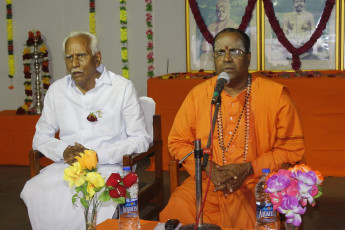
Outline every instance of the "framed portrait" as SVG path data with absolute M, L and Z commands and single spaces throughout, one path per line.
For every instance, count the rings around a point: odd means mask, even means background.
M 248 0 L 197 0 L 200 13 L 208 29 L 214 36 L 223 29 L 229 27 L 238 28 L 244 15 Z M 214 71 L 213 49 L 211 44 L 208 43 L 204 38 L 197 25 L 189 5 L 188 0 L 186 0 L 186 30 L 187 52 L 187 71 L 191 71 L 203 69 L 206 71 Z M 255 6 L 251 20 L 245 32 L 248 34 L 251 40 L 251 61 L 249 69 L 253 71 L 258 70 L 258 61 L 257 54 L 258 46 L 257 33 L 258 11 L 257 6 Z
M 272 3 L 276 17 L 279 21 L 280 26 L 284 32 L 285 35 L 292 45 L 297 48 L 300 47 L 309 40 L 320 20 L 325 7 L 326 0 L 272 0 Z M 338 69 L 339 59 L 340 55 L 338 51 L 340 30 L 339 32 L 339 17 L 340 10 L 339 1 L 336 1 L 336 5 L 334 6 L 326 27 L 321 36 L 311 49 L 299 56 L 301 61 L 301 69 L 306 70 L 317 70 Z M 292 56 L 278 40 L 276 35 L 272 29 L 264 10 L 261 17 L 264 17 L 263 40 L 263 48 L 262 57 L 263 70 L 291 70 Z M 264 6 L 262 2 L 263 10 Z

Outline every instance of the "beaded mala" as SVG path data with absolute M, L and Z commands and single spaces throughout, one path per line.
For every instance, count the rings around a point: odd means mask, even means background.
M 234 131 L 227 146 L 225 148 L 224 145 L 224 135 L 222 119 L 222 115 L 221 108 L 219 108 L 219 112 L 217 117 L 218 131 L 218 140 L 220 148 L 222 149 L 223 165 L 225 164 L 225 152 L 227 152 L 237 132 L 242 117 L 245 109 L 245 131 L 244 136 L 245 134 L 244 149 L 244 162 L 246 162 L 247 152 L 248 152 L 249 126 L 250 104 L 250 100 L 249 100 L 251 92 L 251 85 L 252 77 L 253 76 L 249 75 L 246 90 L 245 97 L 245 101 L 238 120 Z

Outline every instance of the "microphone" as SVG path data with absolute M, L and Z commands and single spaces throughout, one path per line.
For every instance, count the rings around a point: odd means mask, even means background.
M 225 72 L 221 72 L 218 77 L 217 79 L 217 83 L 214 92 L 211 102 L 211 104 L 215 104 L 224 88 L 224 85 L 230 83 L 230 78 L 229 74 Z

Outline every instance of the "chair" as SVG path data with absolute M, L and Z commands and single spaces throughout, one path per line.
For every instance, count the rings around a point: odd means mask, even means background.
M 148 151 L 143 153 L 135 153 L 131 155 L 127 155 L 123 156 L 123 166 L 130 166 L 131 168 L 145 159 L 149 157 L 154 161 L 155 168 L 154 173 L 155 174 L 154 179 L 139 189 L 138 200 L 139 198 L 140 217 L 143 219 L 151 219 L 158 216 L 163 207 L 163 179 L 162 156 L 162 148 L 161 125 L 161 119 L 160 115 L 153 115 L 155 111 L 155 103 L 151 98 L 145 97 L 140 97 L 140 102 L 143 109 L 146 121 L 148 125 L 148 131 L 151 136 L 153 136 L 153 140 L 149 147 Z M 43 154 L 36 150 L 32 150 L 29 152 L 30 168 L 30 175 L 33 177 L 39 174 L 41 168 L 40 159 L 45 157 Z

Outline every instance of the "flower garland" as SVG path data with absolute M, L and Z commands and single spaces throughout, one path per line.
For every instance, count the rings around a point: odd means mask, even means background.
M 153 13 L 152 6 L 152 0 L 145 0 L 146 4 L 146 23 L 147 29 L 146 33 L 147 39 L 147 65 L 148 63 L 147 75 L 150 79 L 151 78 L 154 76 L 154 55 L 153 48 L 154 50 L 153 31 L 153 24 L 152 22 L 153 18 L 152 11 Z
M 34 29 L 29 31 L 29 37 L 26 43 L 23 53 L 24 76 L 25 80 L 24 82 L 25 90 L 26 97 L 24 101 L 24 105 L 18 108 L 17 114 L 23 114 L 28 111 L 33 101 L 32 96 L 31 63 L 31 59 L 33 56 L 32 48 L 34 45 L 34 39 L 37 37 L 38 51 L 41 55 L 42 59 L 41 67 L 42 73 L 42 77 L 41 75 L 43 86 L 44 93 L 45 95 L 50 85 L 50 79 L 51 77 L 49 73 L 48 62 L 48 54 L 47 49 L 41 37 L 40 31 Z
M 194 0 L 189 0 L 189 4 L 197 25 L 200 31 L 208 43 L 212 44 L 214 39 L 212 34 L 208 29 L 203 19 L 199 10 L 198 3 Z M 252 17 L 252 13 L 255 6 L 257 0 L 248 0 L 248 4 L 246 8 L 245 13 L 242 19 L 241 23 L 239 27 L 240 30 L 245 31 Z
M 302 46 L 298 48 L 295 48 L 286 37 L 275 15 L 274 9 L 272 4 L 270 0 L 263 0 L 264 4 L 265 12 L 272 28 L 276 35 L 279 41 L 292 55 L 292 59 L 293 61 L 291 65 L 294 70 L 300 69 L 301 63 L 300 58 L 299 60 L 299 55 L 307 51 L 312 48 L 312 47 L 321 36 L 325 28 L 328 21 L 334 5 L 336 0 L 327 0 L 323 13 L 319 22 L 316 29 L 310 38 L 308 42 L 307 42 Z
M 127 21 L 127 17 L 126 0 L 120 0 L 120 22 L 121 26 L 120 30 L 121 42 L 122 46 L 121 49 L 122 69 L 122 76 L 128 79 L 129 79 L 129 75 L 128 58 L 128 38 Z
M 95 0 L 89 0 L 89 21 L 90 33 L 94 34 L 95 35 L 96 35 L 96 31 L 95 14 Z
M 12 0 L 6 0 L 6 10 L 7 26 L 7 30 L 8 50 L 8 60 L 9 72 L 8 76 L 11 80 L 11 85 L 7 88 L 11 89 L 15 88 L 14 87 L 12 83 L 12 80 L 14 76 L 15 70 L 15 65 L 13 49 L 13 25 L 12 16 L 13 18 L 12 11 Z

